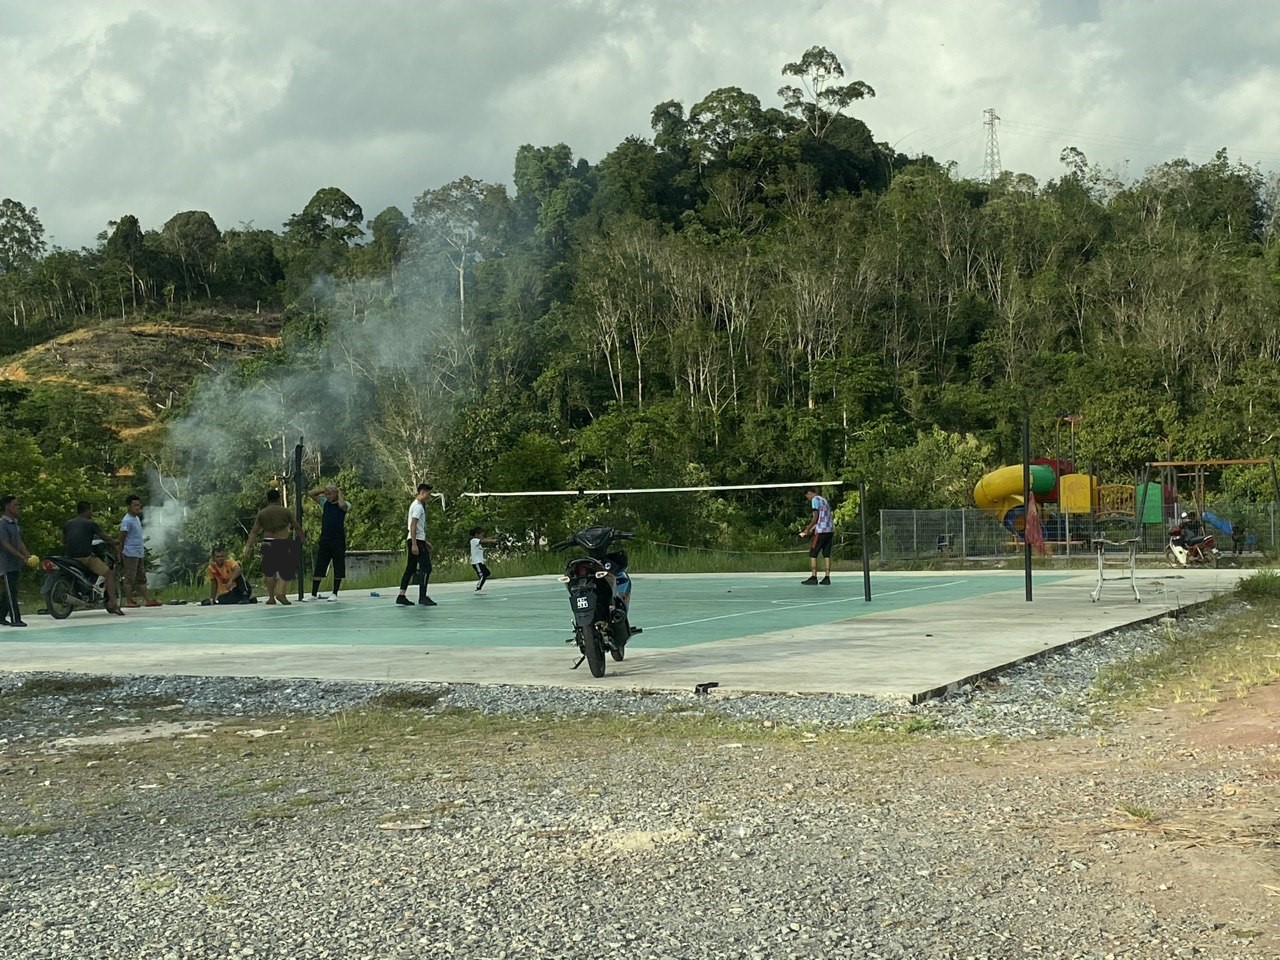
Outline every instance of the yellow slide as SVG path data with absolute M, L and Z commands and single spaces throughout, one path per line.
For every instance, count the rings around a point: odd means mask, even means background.
M 977 507 L 992 514 L 998 521 L 1003 522 L 1005 514 L 1010 510 L 1024 505 L 1023 466 L 1015 465 L 1000 468 L 982 477 L 974 489 L 974 500 Z M 1030 467 L 1031 489 L 1033 493 L 1042 495 L 1052 491 L 1054 484 L 1053 468 L 1045 465 L 1034 465 Z

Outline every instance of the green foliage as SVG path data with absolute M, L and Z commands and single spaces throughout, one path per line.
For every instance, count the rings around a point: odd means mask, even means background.
M 182 536 L 164 546 L 163 564 L 176 572 L 200 566 L 212 541 L 241 542 L 268 480 L 283 471 L 295 434 L 307 436 L 308 472 L 338 479 L 352 501 L 352 544 L 396 546 L 412 485 L 429 476 L 450 504 L 432 503 L 432 534 L 457 551 L 476 522 L 529 539 L 608 519 L 668 542 L 705 546 L 776 542 L 804 512 L 796 497 L 766 494 L 464 501 L 456 493 L 484 489 L 683 486 L 868 477 L 873 506 L 948 507 L 966 503 L 979 474 L 1019 456 L 1019 422 L 1030 410 L 1037 453 L 1068 455 L 1060 414 L 1077 413 L 1076 462 L 1122 482 L 1152 458 L 1280 456 L 1280 252 L 1272 184 L 1223 152 L 1204 165 L 1177 158 L 1126 184 L 1068 148 L 1062 178 L 1042 184 L 1015 171 L 981 184 L 928 157 L 904 158 L 847 111 L 875 91 L 817 45 L 781 69 L 786 82 L 772 105 L 751 91 L 724 85 L 691 103 L 660 102 L 651 113 L 652 141 L 631 135 L 594 165 L 563 144 L 519 146 L 508 188 L 466 176 L 421 191 L 408 213 L 389 206 L 366 224 L 362 207 L 338 187 L 322 187 L 276 232 L 247 226 L 222 232 L 205 211 L 182 211 L 149 231 L 130 213 L 106 224 L 96 249 L 47 252 L 36 211 L 10 199 L 0 204 L 0 351 L 10 356 L 72 330 L 73 337 L 22 357 L 0 400 L 20 453 L 33 450 L 64 488 L 101 489 L 114 466 L 127 462 L 181 518 Z M 116 339 L 107 317 L 185 328 L 227 305 L 272 312 L 282 342 L 251 357 L 219 342 L 172 350 L 147 365 Z M 1215 477 L 1210 499 L 1271 500 L 1270 470 L 1237 468 Z M 165 429 L 135 433 L 140 410 L 156 407 Z M 856 496 L 835 499 L 842 525 L 857 521 Z M 131 398 L 128 380 L 144 365 L 151 380 Z
M 1271 601 L 1270 602 L 1280 601 L 1280 572 L 1274 569 L 1263 569 L 1238 582 L 1236 590 L 1241 598 L 1251 602 Z

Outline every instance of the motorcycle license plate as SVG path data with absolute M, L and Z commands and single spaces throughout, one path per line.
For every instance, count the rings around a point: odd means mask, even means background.
M 592 602 L 590 598 L 585 596 L 580 596 L 575 599 L 576 609 L 583 610 L 590 608 L 592 606 Z

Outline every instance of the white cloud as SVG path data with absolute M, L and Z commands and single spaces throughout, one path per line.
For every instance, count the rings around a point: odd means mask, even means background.
M 854 107 L 879 140 L 955 162 L 961 174 L 977 175 L 983 159 L 982 109 L 999 111 L 1003 166 L 1045 179 L 1059 175 L 1058 153 L 1070 143 L 1096 162 L 1139 174 L 1147 165 L 1183 154 L 1204 162 L 1218 145 L 1245 159 L 1280 165 L 1272 59 L 1280 31 L 1266 4 L 1244 0 L 1208 5 L 1182 0 L 1075 0 L 939 2 L 935 0 L 802 0 L 783 5 L 773 0 L 593 0 L 291 3 L 222 0 L 176 3 L 58 0 L 42 7 L 12 3 L 0 26 L 0 193 L 37 207 L 52 239 L 66 247 L 89 243 L 108 220 L 132 212 L 153 229 L 179 210 L 207 209 L 224 228 L 245 220 L 275 229 L 324 185 L 344 188 L 372 215 L 390 203 L 407 210 L 417 193 L 463 175 L 506 181 L 518 145 L 568 143 L 577 154 L 596 161 L 627 135 L 647 135 L 652 106 L 672 98 L 691 104 L 718 86 L 740 86 L 774 105 L 782 66 L 816 43 L 831 49 L 879 95 Z

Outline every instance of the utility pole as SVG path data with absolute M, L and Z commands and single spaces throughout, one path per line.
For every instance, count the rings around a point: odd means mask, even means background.
M 993 108 L 987 108 L 984 112 L 984 124 L 987 128 L 985 153 L 983 171 L 984 180 L 989 183 L 993 182 L 1000 176 L 1002 169 L 997 132 L 997 124 L 1000 119 Z

